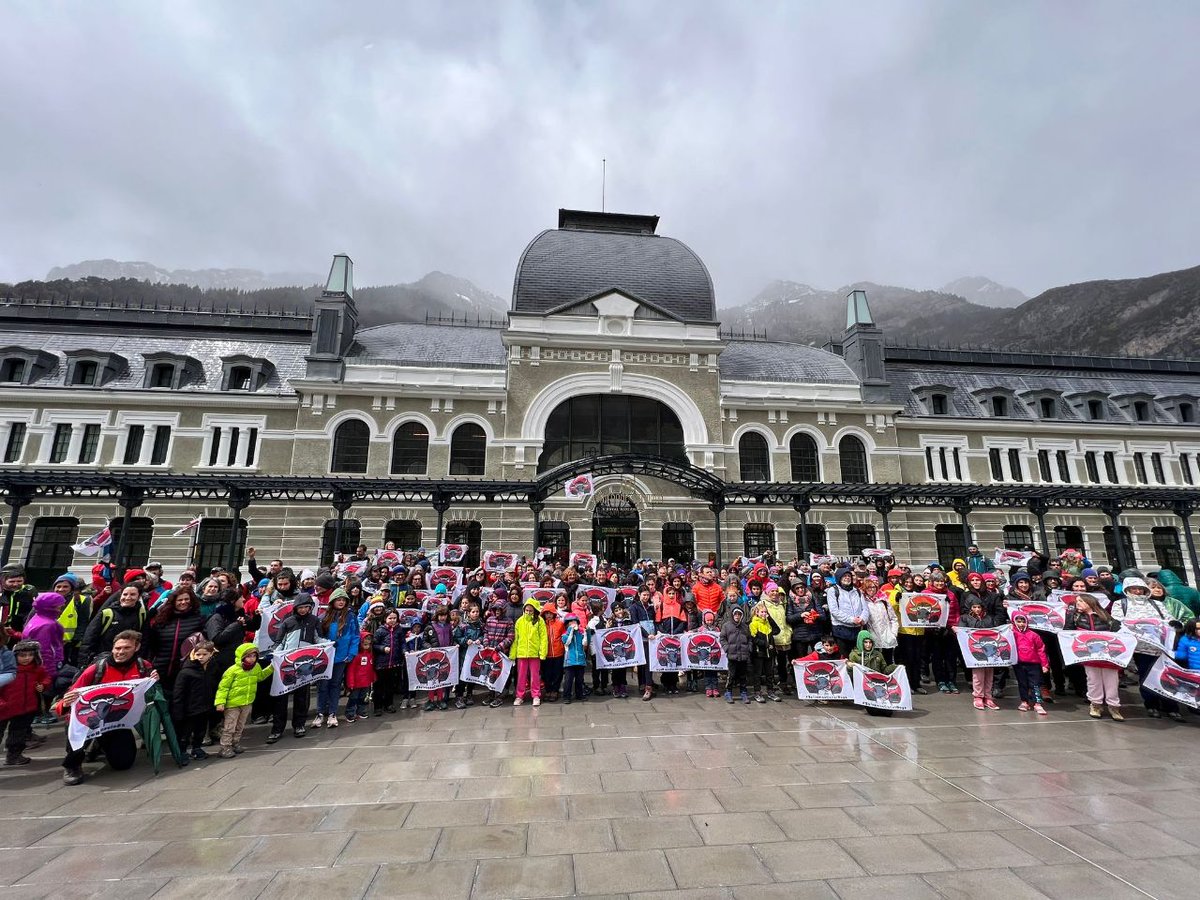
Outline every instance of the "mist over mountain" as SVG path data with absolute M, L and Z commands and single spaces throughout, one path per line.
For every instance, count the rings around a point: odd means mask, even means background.
M 1020 305 L 1030 298 L 1016 288 L 1002 285 L 984 276 L 968 276 L 953 280 L 940 288 L 940 292 L 958 295 L 971 302 L 980 305 L 1001 308 L 1012 308 Z
M 247 291 L 281 287 L 307 286 L 321 282 L 321 276 L 314 273 L 265 273 L 259 270 L 239 268 L 214 268 L 194 270 L 168 270 L 148 262 L 103 259 L 84 261 L 66 266 L 54 267 L 47 274 L 46 281 L 75 280 L 91 277 L 113 280 L 126 278 L 158 284 L 179 284 L 204 289 L 233 289 Z

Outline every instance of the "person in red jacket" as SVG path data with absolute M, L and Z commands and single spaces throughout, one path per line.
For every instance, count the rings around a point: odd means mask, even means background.
M 1013 638 L 1017 648 L 1017 663 L 1014 669 L 1021 701 L 1018 710 L 1023 711 L 1035 710 L 1038 715 L 1048 715 L 1042 704 L 1041 687 L 1044 674 L 1050 672 L 1050 662 L 1042 637 L 1028 627 L 1028 618 L 1025 614 L 1018 612 L 1012 616 L 1013 630 Z
M 717 615 L 724 598 L 724 590 L 716 580 L 714 568 L 708 564 L 700 569 L 699 578 L 691 588 L 691 594 L 695 599 L 697 608 L 702 616 L 705 611 L 710 611 Z
M 373 658 L 373 635 L 365 632 L 361 634 L 359 651 L 347 665 L 345 675 L 345 682 L 349 695 L 347 702 L 345 721 L 350 724 L 358 719 L 366 719 L 370 717 L 366 696 L 377 678 Z
M 548 603 L 543 606 L 542 617 L 546 625 L 548 638 L 548 646 L 547 659 L 542 663 L 541 673 L 545 698 L 549 702 L 557 702 L 560 698 L 564 665 L 565 647 L 561 639 L 566 630 L 565 624 L 559 620 L 558 612 L 554 604 Z
M 64 718 L 79 697 L 82 688 L 103 684 L 147 678 L 157 682 L 159 675 L 150 663 L 137 657 L 141 644 L 141 634 L 133 630 L 124 630 L 114 638 L 112 650 L 84 669 L 71 687 L 54 706 L 55 712 Z M 96 739 L 111 768 L 118 771 L 132 768 L 137 750 L 133 730 L 119 729 L 104 733 Z M 73 750 L 69 744 L 63 762 L 63 782 L 67 785 L 79 785 L 84 779 L 82 768 L 86 752 L 84 748 Z
M 0 738 L 7 732 L 5 745 L 6 755 L 4 767 L 29 765 L 32 760 L 24 755 L 31 731 L 31 725 L 40 708 L 41 698 L 52 684 L 51 678 L 42 664 L 40 646 L 36 640 L 22 640 L 14 646 L 13 651 L 16 661 L 16 672 L 13 680 L 0 689 Z

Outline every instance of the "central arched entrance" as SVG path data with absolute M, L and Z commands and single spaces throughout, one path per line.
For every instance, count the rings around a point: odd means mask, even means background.
M 637 507 L 628 497 L 612 496 L 597 502 L 593 514 L 593 552 L 600 558 L 624 567 L 630 567 L 640 556 L 640 521 Z

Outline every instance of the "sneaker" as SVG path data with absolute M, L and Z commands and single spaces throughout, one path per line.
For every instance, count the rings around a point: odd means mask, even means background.
M 1146 713 L 1149 718 L 1155 718 L 1153 719 L 1161 718 L 1161 712 L 1156 709 L 1147 709 Z
M 1181 713 L 1177 711 L 1172 711 L 1167 713 L 1168 718 L 1179 722 L 1183 721 L 1183 717 Z
M 81 768 L 64 768 L 62 780 L 65 785 L 72 786 L 81 784 L 84 780 L 85 776 Z
M 31 764 L 32 760 L 28 757 L 20 753 L 9 753 L 6 758 L 3 764 L 6 767 L 12 767 L 23 766 Z
M 336 715 L 330 715 L 326 721 L 326 727 L 331 729 L 333 728 L 337 728 L 339 723 Z
M 273 744 L 279 741 L 282 736 L 282 732 L 271 732 L 266 739 L 266 744 Z
M 366 710 L 361 710 L 356 715 L 357 719 L 362 720 L 366 720 L 371 717 L 371 713 Z
M 1089 716 L 1094 719 L 1100 719 L 1102 716 L 1101 708 L 1095 704 L 1089 704 Z
M 1003 688 L 994 686 L 991 691 L 991 697 L 994 699 L 998 699 L 1002 698 L 1004 693 Z
M 740 696 L 740 698 L 743 704 L 751 704 L 751 699 L 747 692 L 743 691 Z
M 947 683 L 948 693 L 955 694 L 959 694 L 960 692 L 957 686 L 953 682 Z
M 569 705 L 573 702 L 571 697 L 568 697 L 563 700 L 564 705 Z
M 973 699 L 973 704 L 974 708 L 978 710 L 985 710 L 985 703 L 983 699 L 978 697 Z
M 1124 721 L 1124 717 L 1119 708 L 1110 706 L 1109 711 L 1111 718 L 1115 721 Z
M 300 725 L 302 726 L 295 727 L 293 730 L 294 737 L 301 738 L 305 736 L 307 732 L 306 726 Z
M 767 699 L 773 702 L 782 702 L 782 697 L 777 693 L 773 691 L 768 692 Z
M 345 722 L 348 724 L 355 722 L 357 717 L 352 714 L 347 714 L 344 718 Z
M 381 711 L 385 713 L 397 713 L 397 708 L 393 705 L 389 705 Z M 407 702 L 402 702 L 401 709 L 406 709 L 410 708 Z M 415 703 L 410 705 L 412 709 L 416 707 Z M 377 710 L 376 713 L 377 716 L 381 715 L 381 712 Z
M 259 716 L 251 719 L 251 724 L 256 725 L 264 725 L 270 722 L 270 716 Z
M 513 702 L 513 706 L 518 707 L 523 705 L 524 701 L 523 697 L 517 697 Z
M 928 695 L 928 691 L 925 687 L 917 686 L 913 691 L 914 694 L 923 695 Z
M 194 748 L 190 754 L 191 758 L 197 760 L 202 760 L 208 758 L 209 754 L 201 748 Z
M 445 701 L 439 701 L 437 704 L 437 709 L 443 711 L 448 710 L 448 703 Z M 536 701 L 534 705 L 537 705 Z
M 466 708 L 466 704 L 462 698 L 460 698 L 455 701 L 455 708 L 459 710 Z
M 1018 711 L 1029 711 L 1031 708 L 1028 702 L 1023 701 L 1017 707 Z
M 236 744 L 233 748 L 233 752 L 237 755 L 239 755 L 245 752 L 245 748 L 240 744 Z
M 534 697 L 532 701 L 532 707 L 539 707 L 541 704 L 541 697 Z M 444 704 L 442 704 L 442 708 L 446 708 Z
M 435 710 L 436 706 L 432 701 L 426 701 L 422 708 L 423 711 L 427 712 Z
M 984 702 L 987 709 L 990 710 L 996 710 L 1000 709 L 999 705 L 995 703 L 995 701 L 990 698 L 985 698 Z
M 950 693 L 949 686 L 944 682 L 938 682 L 938 691 L 941 693 Z
M 499 708 L 502 704 L 501 699 L 497 697 L 486 704 L 490 708 Z
M 733 703 L 734 701 L 733 694 L 729 691 L 725 691 L 724 698 L 727 703 Z
M 1034 704 L 1034 709 L 1039 716 L 1044 716 L 1048 715 L 1048 713 L 1041 704 Z
M 763 703 L 767 702 L 765 697 L 759 693 L 754 694 L 754 701 L 758 703 Z
M 652 699 L 652 692 L 651 688 L 647 687 L 643 692 L 642 701 L 648 701 Z
M 224 759 L 233 759 L 236 755 L 235 751 L 231 748 L 222 748 L 219 754 L 219 758 Z
M 312 728 L 320 728 L 324 726 L 325 722 L 325 716 L 321 714 L 317 714 L 312 723 Z
M 466 697 L 463 702 L 466 707 L 470 707 L 474 705 L 474 700 L 470 697 Z

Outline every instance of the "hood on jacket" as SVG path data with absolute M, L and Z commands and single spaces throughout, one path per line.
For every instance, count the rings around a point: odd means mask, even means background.
M 41 650 L 41 645 L 37 640 L 27 640 L 18 641 L 12 648 L 12 653 L 23 652 L 33 652 L 35 656 L 35 665 L 43 665 Z
M 32 603 L 34 612 L 50 618 L 57 618 L 62 612 L 66 604 L 66 600 L 61 594 L 54 592 L 44 592 L 37 595 Z
M 1128 592 L 1130 588 L 1141 588 L 1148 592 L 1149 586 L 1143 578 L 1131 576 L 1125 578 L 1121 584 L 1123 592 Z M 36 609 L 36 601 L 35 602 Z
M 856 643 L 856 648 L 860 654 L 865 653 L 864 645 L 865 641 L 870 640 L 874 642 L 874 635 L 868 630 L 860 630 L 857 636 Z
M 245 655 L 249 652 L 258 652 L 257 646 L 252 643 L 248 642 L 239 645 L 235 652 L 235 665 L 241 666 Z

